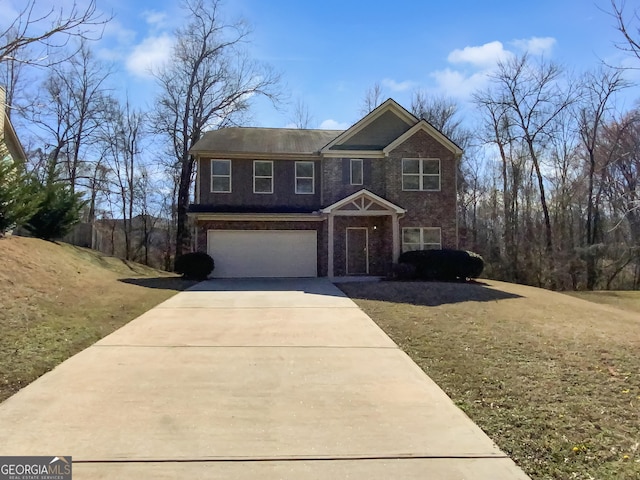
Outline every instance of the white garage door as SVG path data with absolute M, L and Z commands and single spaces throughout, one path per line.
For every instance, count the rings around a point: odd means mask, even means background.
M 257 231 L 235 230 L 208 230 L 208 253 L 214 258 L 215 266 L 212 277 L 223 278 L 260 277 L 317 277 L 317 232 L 313 230 L 265 230 Z

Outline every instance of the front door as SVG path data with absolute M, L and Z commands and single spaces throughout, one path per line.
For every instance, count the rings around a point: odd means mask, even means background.
M 346 231 L 346 249 L 347 275 L 364 275 L 368 274 L 368 231 L 366 227 L 349 227 Z

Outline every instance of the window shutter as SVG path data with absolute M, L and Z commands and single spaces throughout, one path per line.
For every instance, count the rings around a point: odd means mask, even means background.
M 350 184 L 350 159 L 348 158 L 342 158 L 342 183 L 346 185 Z
M 371 187 L 372 179 L 372 159 L 364 159 L 363 162 L 363 183 L 365 187 Z

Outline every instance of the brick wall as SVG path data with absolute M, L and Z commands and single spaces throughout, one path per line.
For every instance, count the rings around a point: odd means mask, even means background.
M 407 213 L 400 221 L 400 227 L 441 227 L 443 248 L 457 248 L 457 234 L 456 207 L 457 199 L 456 182 L 457 166 L 454 154 L 434 139 L 424 131 L 419 131 L 409 139 L 391 152 L 385 163 L 386 188 L 384 198 L 406 209 Z M 402 191 L 402 158 L 439 158 L 441 171 L 441 189 L 437 192 Z
M 457 236 L 456 207 L 457 198 L 456 185 L 457 164 L 454 154 L 424 131 L 420 131 L 391 152 L 387 158 L 375 159 L 364 159 L 364 185 L 350 185 L 347 169 L 349 158 L 327 158 L 323 160 L 323 206 L 327 206 L 363 188 L 376 194 L 407 210 L 407 214 L 400 221 L 400 227 L 441 227 L 443 248 L 456 248 L 458 243 Z M 437 192 L 402 191 L 402 158 L 439 158 L 441 162 L 441 189 Z
M 253 193 L 253 159 L 232 159 L 231 164 L 231 178 L 232 184 L 231 193 L 211 193 L 211 159 L 200 159 L 199 164 L 199 180 L 200 204 L 222 206 L 284 206 L 314 209 L 320 208 L 320 162 L 315 160 L 315 189 L 314 194 L 295 194 L 295 160 L 273 160 L 273 194 L 259 194 Z

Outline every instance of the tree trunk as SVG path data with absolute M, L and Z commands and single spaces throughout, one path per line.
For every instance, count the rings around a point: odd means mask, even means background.
M 527 138 L 527 143 L 536 174 L 540 196 L 540 200 L 544 218 L 545 230 L 545 252 L 547 256 L 547 261 L 549 270 L 550 288 L 555 291 L 556 288 L 556 281 L 554 271 L 553 244 L 552 229 L 548 207 L 546 199 L 544 184 L 544 179 L 541 173 L 539 163 L 532 140 Z
M 187 252 L 190 248 L 190 234 L 188 226 L 188 216 L 189 198 L 193 165 L 193 160 L 190 156 L 183 161 L 181 173 L 180 183 L 178 191 L 177 212 L 176 238 L 175 255 L 177 257 Z
M 588 290 L 594 290 L 596 284 L 597 278 L 595 253 L 593 252 L 591 247 L 595 244 L 594 206 L 593 196 L 595 167 L 595 159 L 593 150 L 589 148 L 589 166 L 588 189 L 587 207 L 586 230 L 586 245 L 587 249 L 586 256 L 586 286 Z

